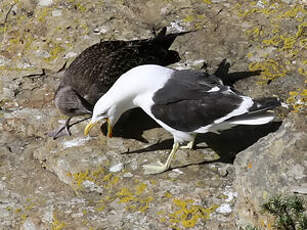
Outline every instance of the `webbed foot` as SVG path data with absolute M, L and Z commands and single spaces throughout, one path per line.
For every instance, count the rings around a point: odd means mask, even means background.
M 181 149 L 191 149 L 189 150 L 193 149 L 194 145 L 194 140 L 189 142 L 187 143 L 189 144 L 182 146 L 178 147 Z
M 159 161 L 151 164 L 143 165 L 144 170 L 144 174 L 147 175 L 154 174 L 158 174 L 164 172 L 168 169 L 167 164 L 164 164 Z

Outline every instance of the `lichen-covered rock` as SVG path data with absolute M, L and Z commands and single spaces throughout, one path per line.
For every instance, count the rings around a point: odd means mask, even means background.
M 238 229 L 237 223 L 252 221 L 233 207 L 239 198 L 237 207 L 258 211 L 251 198 L 247 206 L 243 206 L 242 199 L 251 194 L 255 195 L 254 199 L 260 202 L 263 190 L 268 198 L 273 190 L 268 186 L 257 194 L 249 180 L 255 182 L 255 186 L 264 186 L 264 178 L 268 179 L 274 190 L 302 192 L 306 191 L 304 152 L 304 141 L 299 140 L 303 122 L 302 115 L 306 109 L 304 85 L 306 81 L 306 17 L 305 0 L 287 1 L 277 1 L 167 0 L 146 1 L 142 0 L 121 1 L 115 0 L 101 1 L 79 0 L 62 1 L 46 0 L 37 1 L 27 0 L 20 1 L 2 0 L 0 4 L 0 229 L 152 229 Z M 103 134 L 105 128 L 92 130 L 90 138 L 83 136 L 84 122 L 71 128 L 73 135 L 53 140 L 46 136 L 47 132 L 57 128 L 67 119 L 56 110 L 53 101 L 54 93 L 60 81 L 57 73 L 65 64 L 69 65 L 74 58 L 86 48 L 101 40 L 122 39 L 126 40 L 153 37 L 153 30 L 157 31 L 163 26 L 168 26 L 168 31 L 173 32 L 197 29 L 197 31 L 178 38 L 171 47 L 180 53 L 182 61 L 172 66 L 179 69 L 199 69 L 206 62 L 208 71 L 212 73 L 222 59 L 227 58 L 231 63 L 231 73 L 259 69 L 263 69 L 263 74 L 237 82 L 236 88 L 243 93 L 255 97 L 277 95 L 301 116 L 289 116 L 276 134 L 271 134 L 251 148 L 269 151 L 262 159 L 279 159 L 281 167 L 270 162 L 262 165 L 272 175 L 265 177 L 256 170 L 257 162 L 248 163 L 249 159 L 259 160 L 249 152 L 240 154 L 236 162 L 237 174 L 231 162 L 236 154 L 254 143 L 260 138 L 277 129 L 279 124 L 226 131 L 220 135 L 212 134 L 198 135 L 196 150 L 180 150 L 171 166 L 179 168 L 154 176 L 144 176 L 142 166 L 147 163 L 165 159 L 172 145 L 172 136 L 139 111 L 132 111 L 123 116 L 114 131 L 114 138 L 108 139 Z M 246 192 L 244 182 L 235 190 L 232 183 L 236 176 L 237 185 L 242 178 L 246 180 Z M 280 158 L 281 144 L 289 151 Z M 266 145 L 260 144 L 272 139 L 277 141 Z M 221 162 L 206 162 L 217 159 L 219 154 Z M 258 178 L 248 178 L 249 172 Z M 282 119 L 287 116 L 287 111 L 281 114 Z
M 238 198 L 235 207 L 234 213 L 237 217 L 237 223 L 242 226 L 252 223 L 256 225 L 263 225 L 267 228 L 270 223 L 266 221 L 270 218 L 261 213 L 261 207 L 267 200 L 275 195 L 299 193 L 307 198 L 307 193 L 303 191 L 307 180 L 307 150 L 306 117 L 298 114 L 291 113 L 288 118 L 284 120 L 282 125 L 279 130 L 261 139 L 256 143 L 247 149 L 238 154 L 234 162 L 236 177 L 234 184 L 235 190 L 238 194 Z

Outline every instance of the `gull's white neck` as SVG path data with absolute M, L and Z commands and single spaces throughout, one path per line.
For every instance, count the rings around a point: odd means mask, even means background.
M 113 112 L 116 118 L 116 122 L 120 115 L 126 111 L 133 108 L 137 107 L 141 107 L 146 110 L 146 106 L 152 103 L 152 96 L 154 92 L 163 87 L 174 71 L 172 69 L 156 65 L 144 65 L 133 68 L 124 74 L 119 78 L 105 95 L 98 100 L 95 107 L 98 106 L 102 109 L 106 109 L 114 107 Z

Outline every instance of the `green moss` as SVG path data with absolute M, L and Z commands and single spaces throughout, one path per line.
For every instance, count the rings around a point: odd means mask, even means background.
M 304 213 L 306 210 L 306 202 L 304 199 L 297 196 L 283 196 L 279 195 L 271 198 L 267 202 L 263 204 L 262 208 L 263 208 L 264 212 L 268 213 L 272 215 L 276 218 L 275 224 L 274 228 L 281 230 L 302 230 L 307 229 L 307 217 Z
M 271 220 L 273 216 L 273 222 L 265 224 L 263 223 L 259 223 L 259 226 L 255 226 L 249 225 L 244 228 L 244 230 L 266 230 L 270 229 L 287 230 L 303 230 L 307 229 L 307 220 L 306 209 L 306 200 L 297 196 L 284 196 L 278 195 L 271 198 L 266 202 L 262 206 L 262 210 L 263 214 L 268 214 Z

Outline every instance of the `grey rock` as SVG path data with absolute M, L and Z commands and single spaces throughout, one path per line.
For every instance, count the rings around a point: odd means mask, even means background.
M 288 118 L 284 120 L 282 125 L 277 132 L 268 135 L 247 149 L 239 153 L 236 158 L 234 164 L 236 176 L 234 183 L 235 189 L 238 193 L 238 198 L 234 212 L 237 217 L 237 221 L 240 226 L 244 226 L 251 223 L 259 223 L 266 218 L 260 214 L 262 204 L 266 202 L 271 196 L 282 194 L 293 194 L 293 192 L 300 192 L 304 195 L 304 185 L 307 181 L 307 169 L 304 163 L 307 159 L 307 149 L 306 142 L 307 136 L 305 131 L 307 127 L 306 124 L 306 117 L 301 115 L 292 113 Z
M 304 194 L 307 195 L 307 183 L 304 183 L 304 184 L 297 186 L 293 186 L 290 191 L 294 193 Z

